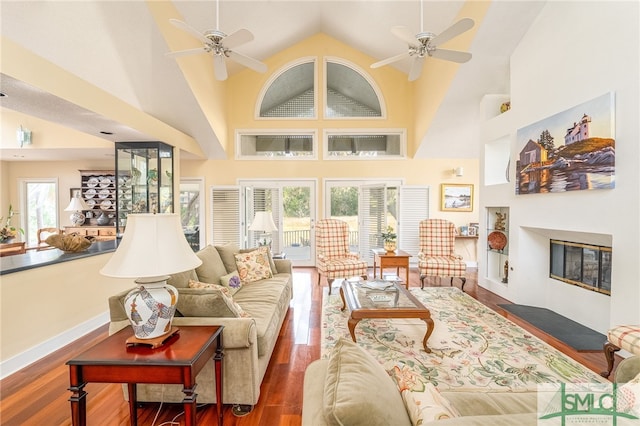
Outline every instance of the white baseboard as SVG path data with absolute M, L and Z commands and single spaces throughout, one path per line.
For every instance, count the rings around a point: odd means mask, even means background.
M 0 363 L 0 380 L 8 376 L 33 363 L 83 336 L 92 331 L 109 322 L 109 314 L 107 311 L 74 327 L 23 352 Z

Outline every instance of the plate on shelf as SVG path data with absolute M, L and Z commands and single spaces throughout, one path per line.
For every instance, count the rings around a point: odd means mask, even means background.
M 85 203 L 86 203 L 89 208 L 93 208 L 95 206 L 96 202 L 95 200 L 91 198 L 92 199 L 87 199 Z
M 108 209 L 112 207 L 112 201 L 110 200 L 104 200 L 100 203 L 100 207 L 103 209 Z
M 97 192 L 95 189 L 91 188 L 85 192 L 85 198 L 89 199 L 94 197 L 97 193 Z
M 96 177 L 91 177 L 87 182 L 87 186 L 91 188 L 92 188 L 96 187 L 99 183 L 99 179 Z
M 107 189 L 103 189 L 101 191 L 100 189 L 98 196 L 100 197 L 98 198 L 104 199 L 110 196 L 110 191 Z
M 110 178 L 106 177 L 100 180 L 100 187 L 103 188 L 107 188 L 112 182 Z
M 493 231 L 488 235 L 487 240 L 490 248 L 496 250 L 500 250 L 504 249 L 507 243 L 507 238 L 505 234 L 499 231 Z

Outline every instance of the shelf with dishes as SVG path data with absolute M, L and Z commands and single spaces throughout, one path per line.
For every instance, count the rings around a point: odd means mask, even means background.
M 114 171 L 110 170 L 81 170 L 81 196 L 89 208 L 85 213 L 86 218 L 85 225 L 113 225 L 116 209 L 116 184 Z
M 509 207 L 487 207 L 486 224 L 487 245 L 486 258 L 486 278 L 504 284 L 508 284 L 509 262 L 509 222 L 508 218 L 509 214 Z

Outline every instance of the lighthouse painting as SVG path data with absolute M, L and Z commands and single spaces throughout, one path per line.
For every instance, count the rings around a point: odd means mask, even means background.
M 611 92 L 518 130 L 517 135 L 518 144 L 521 148 L 516 163 L 516 194 L 544 193 L 596 189 L 612 189 L 615 185 L 614 96 Z

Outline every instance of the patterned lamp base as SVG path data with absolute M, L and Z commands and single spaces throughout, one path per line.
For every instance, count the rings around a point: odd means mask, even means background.
M 70 217 L 71 223 L 75 226 L 80 226 L 84 224 L 86 218 L 84 214 L 80 211 L 75 211 L 77 212 L 72 213 Z
M 178 298 L 178 292 L 176 288 L 166 283 L 168 276 L 145 279 L 140 279 L 136 280 L 138 287 L 130 292 L 125 299 L 125 309 L 134 331 L 135 337 L 142 340 L 153 339 L 163 336 L 170 332 Z

